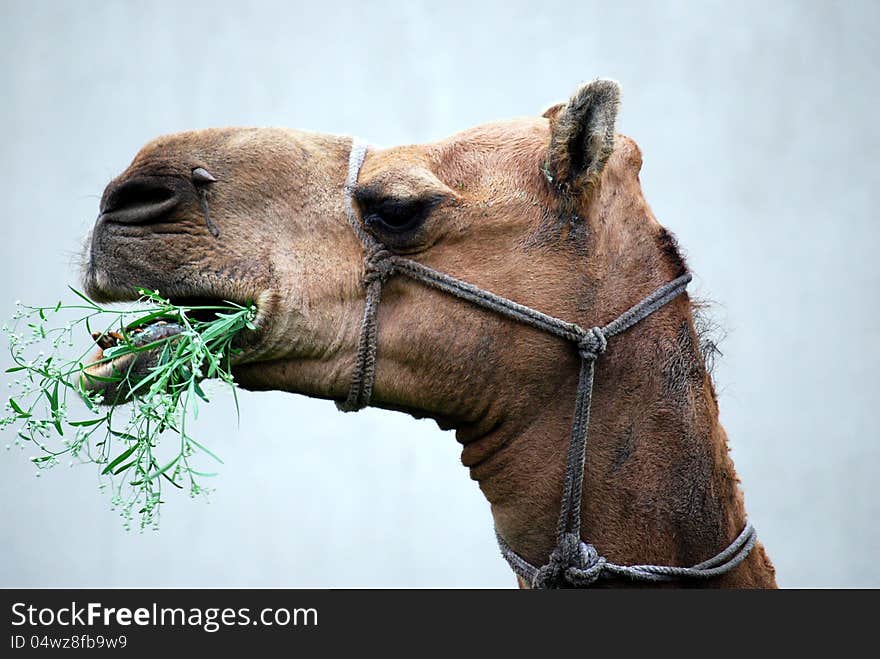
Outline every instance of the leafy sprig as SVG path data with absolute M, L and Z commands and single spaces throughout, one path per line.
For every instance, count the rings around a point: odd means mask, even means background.
M 137 514 L 140 528 L 158 528 L 163 483 L 188 490 L 193 497 L 207 492 L 200 479 L 216 475 L 193 468 L 193 457 L 201 452 L 222 463 L 205 445 L 194 439 L 187 428 L 188 418 L 198 416 L 198 402 L 209 400 L 200 383 L 206 379 L 218 379 L 230 387 L 239 409 L 231 367 L 238 350 L 232 342 L 241 331 L 255 330 L 256 309 L 253 304 L 241 305 L 229 302 L 208 306 L 179 306 L 162 297 L 158 291 L 138 290 L 141 297 L 134 309 L 104 308 L 73 288 L 78 303 L 39 307 L 18 304 L 11 325 L 4 325 L 14 365 L 5 371 L 15 378 L 8 386 L 13 390 L 0 421 L 0 428 L 15 430 L 14 444 L 21 447 L 32 446 L 37 454 L 30 459 L 37 468 L 37 475 L 67 459 L 70 465 L 95 463 L 100 466 L 101 488 L 111 488 L 113 507 L 119 510 L 128 529 Z M 86 361 L 94 346 L 72 359 L 62 354 L 77 345 L 73 334 L 85 328 L 105 348 L 97 361 Z M 160 451 L 160 439 L 166 435 L 177 435 L 178 440 L 169 452 L 167 442 Z M 99 321 L 107 327 L 101 333 L 92 330 Z M 98 375 L 95 365 L 111 364 Z M 77 408 L 85 418 L 71 418 Z

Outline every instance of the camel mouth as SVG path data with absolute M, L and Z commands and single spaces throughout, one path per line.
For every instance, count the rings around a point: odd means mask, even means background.
M 80 379 L 80 385 L 85 392 L 103 395 L 103 403 L 114 404 L 126 402 L 143 379 L 159 364 L 163 351 L 175 344 L 175 337 L 187 331 L 186 327 L 170 317 L 160 317 L 142 325 L 125 328 L 125 336 L 115 330 L 91 334 L 98 348 L 84 364 Z M 231 345 L 234 351 L 230 356 L 231 365 L 254 360 L 259 353 L 259 348 L 263 340 L 268 320 L 266 311 L 255 305 L 257 310 L 253 323 L 254 329 L 243 329 L 234 336 Z M 187 309 L 186 315 L 190 320 L 209 322 L 216 319 L 222 311 L 195 307 L 228 307 L 231 300 L 217 298 L 197 297 L 173 298 L 169 299 L 173 305 Z M 114 352 L 123 347 L 134 347 L 138 351 L 133 353 L 127 350 L 114 357 Z M 236 304 L 244 306 L 254 304 L 248 301 Z
M 84 365 L 79 385 L 86 391 L 95 394 L 103 394 L 106 402 L 115 403 L 125 399 L 130 395 L 132 389 L 159 361 L 161 352 L 168 344 L 169 339 L 173 344 L 174 337 L 186 331 L 183 326 L 168 319 L 161 318 L 134 328 L 125 328 L 126 337 L 115 331 L 96 332 L 91 335 L 97 346 L 97 350 Z M 113 356 L 113 352 L 125 346 L 134 347 L 142 351 L 133 353 L 127 351 L 117 356 Z

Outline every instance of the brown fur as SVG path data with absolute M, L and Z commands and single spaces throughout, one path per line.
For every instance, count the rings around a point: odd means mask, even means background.
M 342 191 L 350 142 L 345 138 L 274 129 L 224 129 L 192 132 L 161 138 L 146 146 L 108 191 L 137 176 L 160 174 L 174 179 L 182 201 L 161 223 L 119 226 L 99 219 L 93 234 L 85 279 L 88 292 L 98 299 L 126 299 L 135 285 L 159 289 L 173 297 L 217 297 L 258 301 L 260 331 L 235 369 L 240 384 L 251 389 L 278 389 L 338 400 L 345 397 L 352 372 L 363 301 L 363 249 L 344 216 Z M 642 157 L 634 141 L 612 133 L 618 86 L 603 81 L 579 90 L 568 104 L 550 109 L 547 116 L 494 123 L 469 129 L 439 143 L 370 150 L 360 173 L 356 194 L 363 217 L 382 213 L 382 201 L 433 200 L 422 227 L 404 236 L 376 234 L 391 247 L 433 267 L 544 312 L 588 327 L 605 323 L 687 268 L 671 236 L 658 224 L 643 197 L 638 177 Z M 571 345 L 402 278 L 391 278 L 383 291 L 374 404 L 436 419 L 463 443 L 462 459 L 490 503 L 497 528 L 518 552 L 535 564 L 543 563 L 552 547 L 579 362 Z M 736 537 L 746 517 L 710 379 L 701 356 L 689 301 L 685 295 L 611 342 L 598 366 L 584 489 L 583 534 L 613 562 L 688 565 L 712 556 Z M 760 544 L 738 569 L 705 585 L 724 587 L 775 587 L 774 571 Z M 199 166 L 215 176 L 208 199 L 219 239 L 207 230 L 196 190 L 177 185 Z

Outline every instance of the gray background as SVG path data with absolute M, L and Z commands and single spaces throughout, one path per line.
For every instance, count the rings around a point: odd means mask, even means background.
M 140 145 L 158 134 L 217 125 L 277 125 L 359 135 L 379 145 L 433 140 L 477 123 L 539 112 L 596 75 L 617 78 L 625 88 L 619 130 L 637 139 L 646 157 L 641 181 L 658 218 L 679 236 L 696 276 L 696 291 L 718 302 L 713 313 L 728 333 L 717 375 L 721 409 L 751 515 L 785 586 L 880 586 L 877 478 L 878 338 L 878 129 L 879 4 L 866 2 L 678 3 L 539 2 L 255 3 L 189 2 L 0 2 L 0 227 L 0 311 L 7 316 L 15 299 L 48 304 L 76 279 L 75 261 L 105 183 L 126 166 Z M 455 439 L 430 423 L 376 410 L 343 416 L 330 403 L 268 392 L 241 396 L 246 430 L 236 431 L 228 403 L 204 407 L 198 432 L 227 460 L 210 505 L 169 494 L 160 532 L 127 533 L 96 488 L 96 469 L 57 469 L 39 478 L 17 449 L 0 455 L 0 586 L 513 586 L 514 580 L 496 552 L 488 506 L 460 463 Z

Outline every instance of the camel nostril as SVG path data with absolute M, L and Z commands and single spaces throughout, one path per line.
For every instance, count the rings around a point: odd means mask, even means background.
M 178 195 L 170 181 L 156 177 L 145 177 L 126 181 L 110 192 L 101 208 L 101 214 L 105 221 L 127 224 L 144 224 L 161 221 L 178 203 Z

